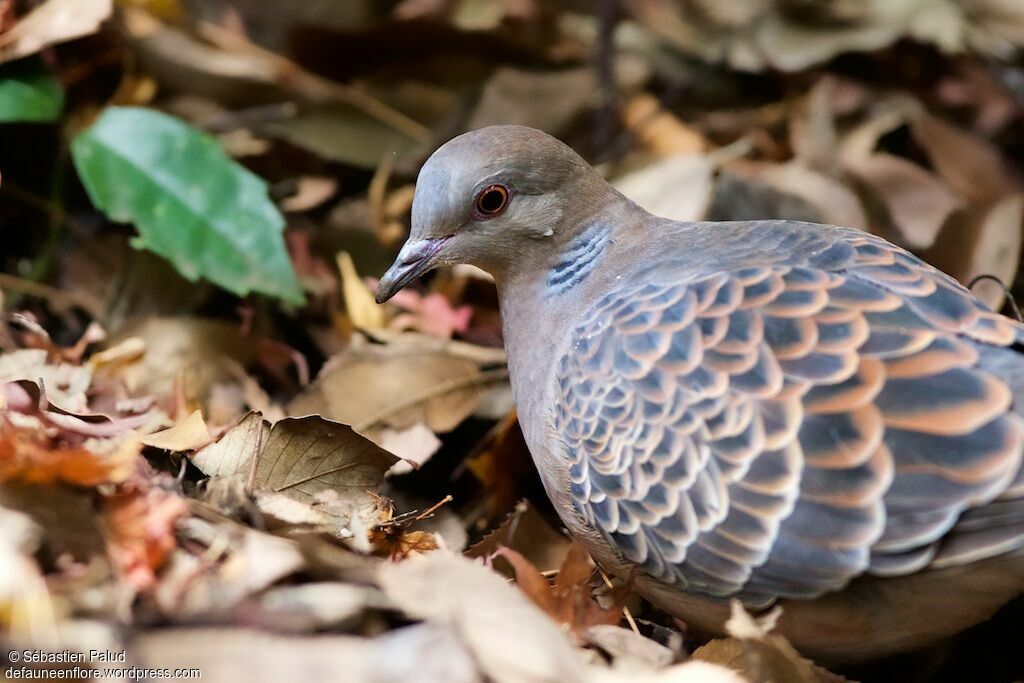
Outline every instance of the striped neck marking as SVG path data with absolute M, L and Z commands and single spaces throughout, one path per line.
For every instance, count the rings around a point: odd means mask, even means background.
M 594 223 L 571 241 L 561 255 L 557 264 L 549 271 L 546 284 L 549 296 L 559 295 L 581 282 L 596 266 L 610 238 L 610 230 L 602 223 Z

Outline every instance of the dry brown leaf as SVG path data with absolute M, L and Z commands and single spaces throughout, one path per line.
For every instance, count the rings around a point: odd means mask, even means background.
M 949 187 L 946 183 L 923 168 L 904 158 L 885 153 L 877 153 L 862 157 L 846 157 L 843 165 L 868 187 L 886 207 L 891 219 L 900 233 L 903 243 L 915 248 L 926 248 L 932 245 L 943 225 L 953 212 L 963 207 L 963 202 Z
M 845 679 L 822 668 L 800 655 L 784 638 L 769 632 L 778 618 L 779 609 L 757 620 L 747 613 L 739 602 L 734 600 L 732 604 L 732 615 L 725 625 L 730 637 L 711 641 L 694 652 L 691 659 L 725 666 L 742 674 L 744 678 L 752 683 L 770 683 L 776 681 L 783 681 L 795 683 L 843 683 Z
M 659 669 L 667 666 L 676 661 L 676 653 L 667 647 L 630 629 L 608 624 L 598 624 L 589 628 L 582 635 L 587 644 L 598 648 L 611 657 L 615 666 L 620 669 L 633 668 L 645 668 Z
M 118 348 L 122 342 L 129 345 L 118 363 L 111 365 L 112 374 L 120 379 L 134 392 L 164 396 L 171 395 L 177 382 L 183 382 L 184 397 L 192 404 L 201 404 L 206 400 L 212 385 L 233 380 L 230 362 L 246 366 L 255 359 L 256 345 L 242 334 L 239 325 L 219 320 L 188 317 L 149 317 L 144 320 L 125 326 L 111 342 L 110 349 Z M 140 361 L 131 362 L 131 355 L 141 347 L 146 350 Z
M 383 426 L 401 430 L 421 421 L 436 432 L 448 432 L 462 422 L 493 389 L 507 387 L 504 353 L 500 350 L 443 340 L 423 335 L 406 333 L 399 335 L 374 335 L 390 340 L 387 344 L 373 343 L 363 336 L 356 336 L 348 348 L 325 365 L 316 381 L 291 402 L 286 411 L 292 415 L 315 414 L 352 425 L 356 431 L 377 438 Z
M 486 677 L 498 683 L 521 683 L 525 681 L 558 681 L 562 683 L 581 683 L 585 678 L 582 659 L 561 630 L 517 589 L 507 584 L 503 578 L 476 562 L 442 552 L 434 552 L 405 562 L 384 564 L 379 570 L 377 581 L 390 601 L 409 616 L 452 628 L 466 644 Z
M 627 586 L 614 589 L 610 607 L 604 608 L 593 597 L 589 583 L 596 566 L 580 544 L 573 542 L 570 546 L 553 585 L 523 556 L 510 548 L 500 548 L 493 554 L 508 561 L 515 568 L 516 583 L 531 600 L 556 622 L 565 625 L 579 642 L 583 642 L 586 631 L 593 626 L 601 624 L 616 625 L 621 621 L 626 598 L 630 592 Z
M 615 180 L 612 185 L 629 198 L 648 211 L 658 216 L 680 221 L 696 221 L 704 218 L 711 198 L 712 176 L 715 166 L 712 160 L 706 156 L 690 154 L 667 157 L 639 170 L 630 173 Z
M 14 642 L 41 645 L 54 645 L 57 641 L 58 625 L 58 610 L 45 580 L 37 564 L 32 557 L 39 544 L 38 529 L 33 521 L 26 515 L 20 512 L 0 507 L 0 554 L 4 567 L 0 574 L 0 625 Z
M 910 129 L 915 139 L 924 149 L 939 175 L 954 189 L 973 203 L 987 205 L 1021 189 L 1021 183 L 1010 175 L 1006 162 L 995 146 L 990 142 L 956 127 L 944 120 L 928 113 L 921 108 L 916 108 L 910 115 Z
M 698 155 L 706 150 L 707 143 L 702 134 L 681 121 L 673 114 L 663 109 L 658 99 L 647 93 L 640 93 L 631 98 L 624 108 L 622 115 L 626 128 L 634 133 L 640 143 L 649 151 L 659 156 Z
M 377 499 L 373 493 L 383 481 L 385 472 L 397 461 L 395 457 L 354 432 L 350 427 L 315 416 L 282 419 L 270 427 L 256 414 L 250 414 L 218 441 L 192 455 L 192 462 L 205 474 L 212 476 L 238 476 L 250 481 L 254 491 L 285 495 L 346 525 L 337 531 L 358 535 L 361 530 L 377 521 Z M 303 514 L 298 510 L 290 510 L 288 515 Z
M 179 534 L 184 545 L 201 548 L 199 553 L 189 552 L 182 547 L 177 548 L 169 558 L 152 598 L 163 614 L 178 622 L 192 622 L 202 620 L 222 620 L 228 617 L 242 601 L 301 569 L 306 563 L 296 543 L 214 516 L 194 505 L 194 514 L 180 523 Z
M 144 445 L 169 451 L 178 452 L 193 450 L 200 448 L 210 443 L 213 439 L 200 411 L 196 410 L 179 423 L 165 430 L 142 437 L 141 441 Z
M 0 482 L 15 480 L 31 483 L 63 482 L 83 486 L 94 486 L 125 481 L 131 474 L 141 447 L 138 436 L 132 432 L 101 438 L 75 439 L 72 444 L 58 438 L 53 428 L 48 429 L 41 420 L 31 415 L 9 410 L 4 414 L 0 414 Z M 12 407 L 8 391 L 8 408 Z M 8 384 L 8 389 L 18 385 Z
M 302 176 L 297 181 L 295 193 L 281 201 L 281 209 L 286 212 L 294 213 L 308 211 L 322 205 L 334 196 L 338 189 L 338 182 L 333 178 L 325 176 Z
M 112 12 L 113 0 L 47 0 L 21 19 L 8 31 L 0 35 L 0 63 L 17 59 L 37 53 L 45 47 L 95 33 Z
M 506 547 L 516 551 L 541 572 L 555 571 L 564 563 L 572 541 L 568 537 L 552 528 L 528 501 L 524 500 L 518 503 L 515 508 L 499 526 L 464 553 L 468 557 L 482 559 L 490 557 L 501 547 Z
M 821 213 L 823 221 L 830 224 L 867 230 L 868 220 L 858 197 L 849 187 L 838 181 L 805 165 L 801 161 L 795 160 L 784 164 L 742 161 L 728 165 L 726 169 L 735 174 L 760 180 L 767 183 L 778 191 L 799 197 L 815 207 Z
M 442 443 L 435 433 L 422 423 L 417 423 L 406 429 L 398 430 L 386 428 L 381 431 L 376 442 L 385 450 L 397 456 L 400 460 L 387 472 L 388 476 L 405 474 L 422 465 L 441 447 Z
M 482 483 L 488 494 L 488 500 L 486 514 L 488 519 L 495 520 L 512 511 L 520 495 L 520 483 L 536 472 L 514 409 L 503 417 L 488 433 L 477 447 L 477 452 L 467 460 L 467 466 Z
M 1024 215 L 1024 194 L 1010 194 L 989 208 L 977 208 L 952 218 L 944 227 L 933 247 L 922 255 L 925 260 L 966 284 L 978 275 L 987 274 L 995 276 L 1004 284 L 1011 285 L 1015 280 L 1020 262 L 1022 241 L 1022 219 Z M 993 281 L 981 281 L 972 290 L 997 311 L 1005 297 L 1005 290 Z

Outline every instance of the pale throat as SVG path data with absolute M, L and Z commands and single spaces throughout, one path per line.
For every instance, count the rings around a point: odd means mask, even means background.
M 611 239 L 611 227 L 601 221 L 595 221 L 565 244 L 557 255 L 554 265 L 549 268 L 546 278 L 545 297 L 559 296 L 582 282 L 596 269 Z

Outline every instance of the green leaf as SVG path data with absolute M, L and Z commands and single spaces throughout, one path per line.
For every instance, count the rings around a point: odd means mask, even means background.
M 7 65 L 0 69 L 0 122 L 52 122 L 60 116 L 64 103 L 64 93 L 61 85 L 54 75 L 50 72 L 37 60 L 26 60 Z
M 150 250 L 169 260 L 182 275 L 191 280 L 203 277 L 240 296 L 254 290 L 299 305 L 305 300 L 283 242 L 284 219 L 269 198 L 265 182 L 230 159 L 215 139 L 168 115 L 147 109 L 113 107 L 106 109 L 97 122 L 74 139 L 71 152 L 80 177 L 93 203 L 113 221 L 134 223 L 140 233 L 132 245 Z

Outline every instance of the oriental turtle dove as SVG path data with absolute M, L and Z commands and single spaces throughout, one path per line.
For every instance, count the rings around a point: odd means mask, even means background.
M 650 215 L 613 189 L 570 148 L 543 133 L 514 125 L 471 131 L 445 144 L 424 165 L 416 188 L 410 238 L 379 286 L 379 302 L 437 265 L 469 262 L 492 272 L 498 286 L 513 389 L 524 434 L 548 494 L 565 524 L 604 567 L 633 580 L 640 594 L 699 628 L 719 632 L 731 597 L 755 609 L 782 602 L 781 630 L 803 651 L 833 659 L 863 659 L 928 643 L 982 620 L 1024 589 L 1024 325 L 993 312 L 956 281 L 883 239 L 853 229 L 781 220 L 720 223 L 678 223 Z

